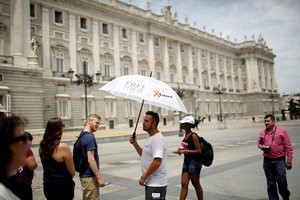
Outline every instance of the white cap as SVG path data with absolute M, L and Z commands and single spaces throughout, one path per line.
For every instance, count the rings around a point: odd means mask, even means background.
M 181 120 L 178 122 L 183 123 L 195 124 L 195 121 L 193 117 L 191 116 L 187 116 L 185 117 Z

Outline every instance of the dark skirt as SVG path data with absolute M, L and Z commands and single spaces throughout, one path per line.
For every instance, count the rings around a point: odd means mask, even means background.
M 75 183 L 72 179 L 72 181 L 64 183 L 60 183 L 46 184 L 44 182 L 44 194 L 47 199 L 48 200 L 72 200 L 74 197 L 74 193 Z

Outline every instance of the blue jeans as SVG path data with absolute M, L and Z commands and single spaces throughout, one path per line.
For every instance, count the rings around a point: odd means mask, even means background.
M 277 184 L 278 186 L 279 192 L 283 199 L 284 200 L 289 200 L 290 193 L 288 189 L 288 187 L 286 175 L 286 170 L 285 157 L 284 157 L 273 159 L 268 158 L 264 157 L 264 159 L 263 166 L 267 181 L 267 188 L 269 199 L 270 200 L 279 200 L 279 198 L 277 190 Z

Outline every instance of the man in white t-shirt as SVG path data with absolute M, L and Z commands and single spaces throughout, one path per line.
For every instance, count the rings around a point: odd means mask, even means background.
M 137 142 L 136 137 L 131 137 L 129 142 L 133 145 L 137 152 L 141 157 L 141 165 L 142 175 L 139 180 L 139 184 L 142 186 L 145 186 L 145 200 L 152 200 L 154 199 L 165 200 L 166 196 L 167 186 L 167 148 L 165 140 L 162 134 L 157 128 L 159 121 L 159 117 L 157 113 L 152 111 L 148 111 L 144 117 L 143 126 L 143 130 L 149 133 L 149 138 L 145 142 L 145 143 L 142 149 Z

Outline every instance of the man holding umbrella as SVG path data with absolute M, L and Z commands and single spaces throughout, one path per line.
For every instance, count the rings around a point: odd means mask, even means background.
M 134 147 L 137 152 L 141 157 L 141 165 L 142 175 L 139 180 L 139 184 L 142 186 L 145 186 L 145 200 L 158 199 L 165 200 L 166 196 L 167 186 L 167 148 L 165 140 L 162 134 L 157 128 L 160 119 L 157 113 L 152 111 L 148 111 L 144 117 L 143 126 L 143 130 L 149 133 L 149 138 L 145 142 L 145 143 L 142 149 L 137 142 L 136 136 L 134 135 L 130 138 L 130 142 Z

